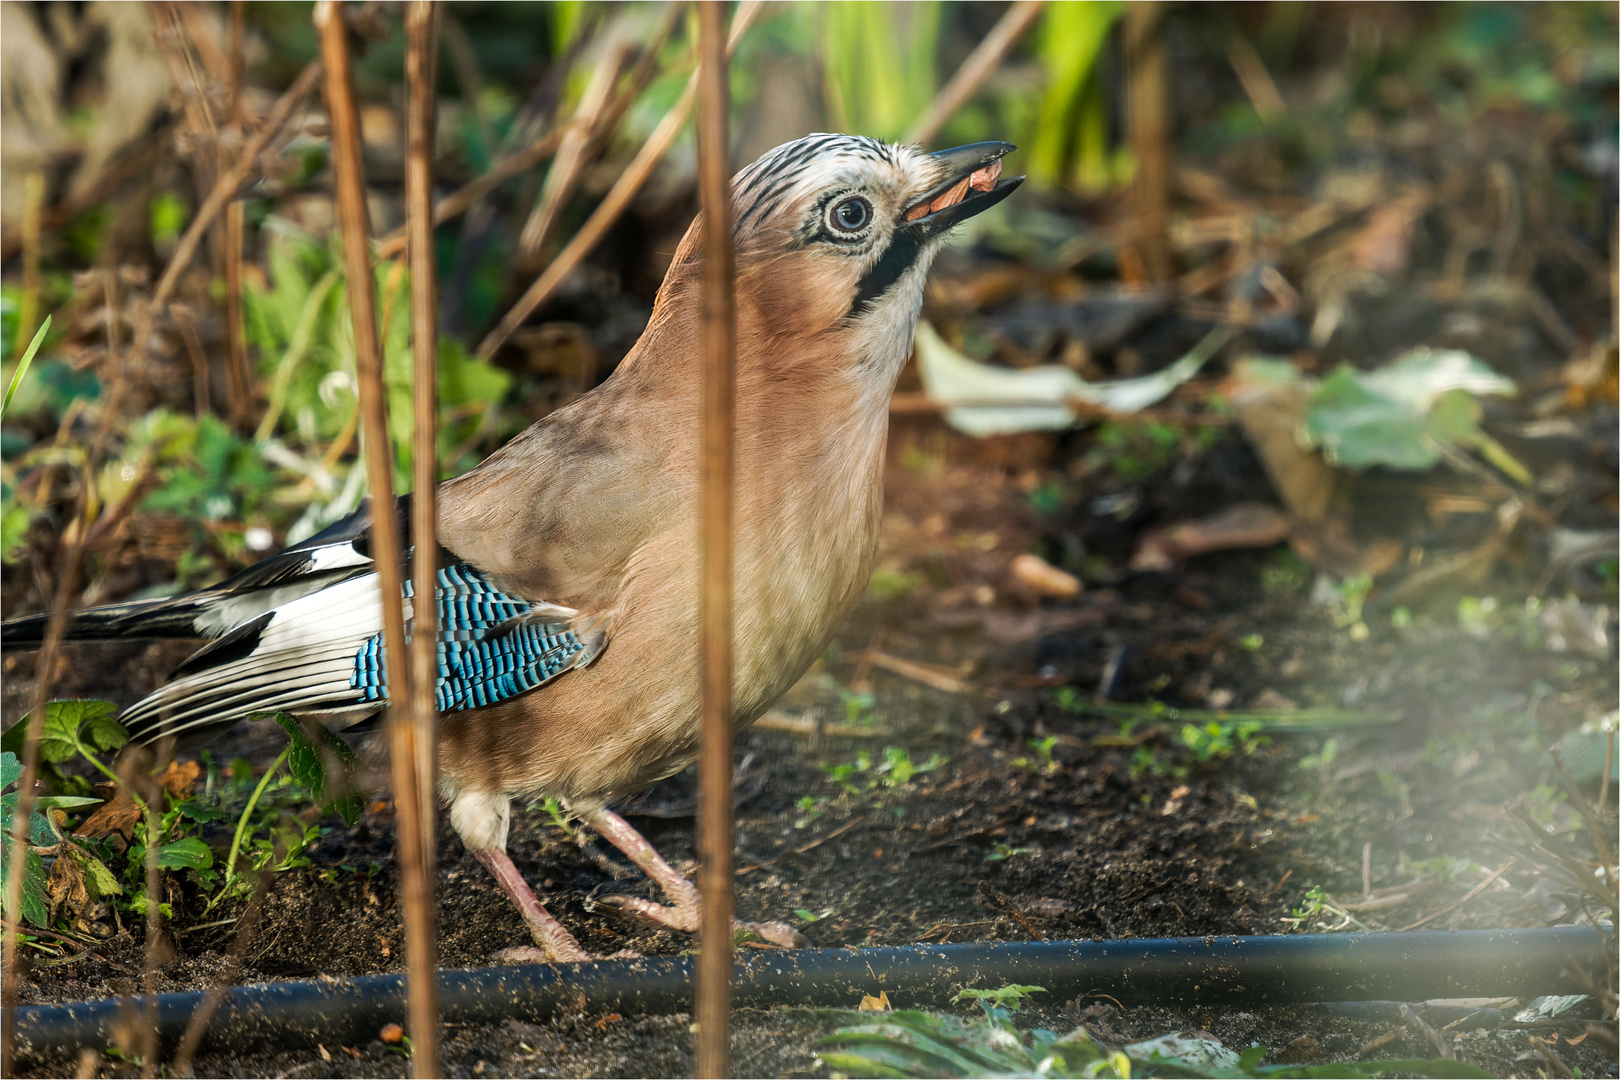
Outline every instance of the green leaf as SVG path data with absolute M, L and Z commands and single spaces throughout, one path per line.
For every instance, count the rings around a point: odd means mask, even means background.
M 12 503 L 0 509 L 0 563 L 11 566 L 16 560 L 36 515 L 35 509 L 20 503 Z
M 89 806 L 99 805 L 105 801 L 97 797 L 75 796 L 44 796 L 36 799 L 35 805 L 40 808 L 76 809 Z
M 22 917 L 41 928 L 48 928 L 49 918 L 46 884 L 47 876 L 45 864 L 42 857 L 31 851 L 24 853 L 24 874 L 20 896 L 20 905 Z M 0 865 L 0 899 L 9 894 L 9 890 L 6 886 L 11 863 L 10 854 L 13 845 L 8 833 L 0 850 L 0 857 L 4 858 Z
M 20 780 L 23 772 L 23 767 L 16 753 L 7 748 L 0 756 L 0 788 L 8 787 Z M 14 730 L 22 726 L 20 722 L 10 730 Z
M 1441 447 L 1499 446 L 1479 428 L 1482 411 L 1475 396 L 1514 394 L 1515 385 L 1469 354 L 1453 350 L 1414 349 L 1374 372 L 1361 372 L 1344 364 L 1318 386 L 1307 408 L 1306 429 L 1332 460 L 1351 469 L 1379 465 L 1408 470 L 1428 469 L 1438 460 Z M 1529 474 L 1509 456 L 1497 466 L 1524 483 Z
M 352 790 L 349 782 L 356 771 L 355 753 L 345 743 L 323 727 L 315 725 L 316 735 L 320 742 L 315 742 L 298 720 L 285 714 L 277 714 L 275 720 L 287 733 L 292 748 L 288 756 L 288 767 L 294 778 L 310 792 L 314 801 L 327 813 L 337 812 L 350 827 L 358 822 L 362 806 L 362 798 L 359 792 Z M 329 776 L 328 770 L 329 760 L 338 762 L 342 771 L 342 777 Z
M 52 316 L 46 316 L 31 342 L 20 358 L 0 405 L 0 418 L 4 415 L 33 361 L 49 330 L 52 320 Z
M 59 700 L 46 703 L 38 750 L 42 760 L 53 763 L 68 761 L 79 755 L 82 743 L 103 751 L 118 749 L 128 741 L 128 733 L 114 716 L 118 708 L 111 702 L 96 700 Z M 21 754 L 30 717 L 25 716 L 0 736 L 0 749 Z
M 210 867 L 214 861 L 211 849 L 201 840 L 193 837 L 189 837 L 164 845 L 158 852 L 158 862 L 160 869 L 193 869 Z

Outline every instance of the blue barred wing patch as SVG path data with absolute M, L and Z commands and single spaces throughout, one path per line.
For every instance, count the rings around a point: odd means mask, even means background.
M 535 609 L 529 601 L 503 593 L 469 565 L 459 564 L 441 568 L 437 575 L 436 601 L 439 623 L 437 646 L 438 674 L 436 697 L 438 711 L 447 712 L 490 705 L 530 690 L 570 667 L 586 646 L 565 623 L 525 617 Z M 383 662 L 382 633 L 369 637 L 357 655 L 350 683 L 364 702 L 375 702 L 387 699 L 387 681 Z M 414 595 L 409 580 L 403 586 L 406 597 Z

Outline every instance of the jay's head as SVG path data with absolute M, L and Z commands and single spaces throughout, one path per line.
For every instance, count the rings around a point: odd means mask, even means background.
M 979 143 L 929 154 L 917 148 L 848 135 L 814 134 L 770 150 L 733 179 L 733 220 L 737 259 L 739 312 L 745 336 L 750 322 L 764 339 L 820 339 L 830 345 L 846 341 L 853 351 L 907 352 L 927 272 L 950 227 L 999 203 L 1024 179 L 1000 179 L 1002 157 L 1016 148 L 1001 142 Z M 677 255 L 674 275 L 697 285 L 701 229 L 695 225 Z

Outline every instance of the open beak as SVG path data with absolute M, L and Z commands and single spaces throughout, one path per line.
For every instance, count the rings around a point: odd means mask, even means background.
M 930 156 L 942 164 L 945 179 L 911 205 L 902 216 L 904 224 L 926 230 L 928 235 L 934 235 L 997 204 L 1022 183 L 1024 176 L 1001 179 L 1001 158 L 1017 148 L 1011 144 L 1002 142 L 981 142 L 940 151 Z

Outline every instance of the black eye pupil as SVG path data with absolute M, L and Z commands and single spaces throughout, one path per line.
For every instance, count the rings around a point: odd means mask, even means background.
M 869 205 L 862 199 L 849 199 L 835 207 L 834 215 L 837 226 L 845 230 L 852 231 L 860 229 L 869 221 Z

